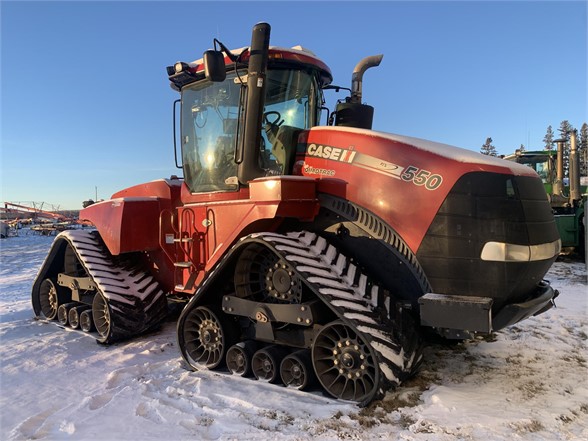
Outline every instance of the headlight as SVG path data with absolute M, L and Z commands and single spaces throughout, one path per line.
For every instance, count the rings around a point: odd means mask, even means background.
M 561 240 L 559 240 L 549 243 L 534 245 L 520 245 L 497 242 L 487 242 L 484 246 L 481 253 L 481 259 L 485 261 L 514 262 L 520 262 L 546 260 L 558 255 L 561 249 Z

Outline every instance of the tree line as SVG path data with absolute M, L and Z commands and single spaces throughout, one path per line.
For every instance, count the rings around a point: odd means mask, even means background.
M 568 120 L 563 120 L 558 129 L 559 135 L 556 140 L 552 125 L 547 126 L 546 136 L 543 138 L 544 150 L 553 151 L 557 140 L 564 140 L 563 153 L 564 170 L 568 170 L 570 147 L 570 141 L 571 133 L 576 129 L 570 124 Z M 588 125 L 585 121 L 577 134 L 577 144 L 578 154 L 580 158 L 580 174 L 584 176 L 588 175 Z M 481 147 L 480 153 L 491 156 L 498 156 L 497 150 L 492 143 L 494 141 L 489 136 Z M 525 146 L 521 144 L 519 151 L 525 151 Z

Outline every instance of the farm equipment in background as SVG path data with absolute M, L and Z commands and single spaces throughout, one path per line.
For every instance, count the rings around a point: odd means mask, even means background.
M 250 48 L 231 52 L 215 38 L 214 47 L 193 63 L 179 62 L 167 68 L 170 85 L 181 94 L 179 145 L 184 178 L 171 177 L 121 190 L 108 200 L 87 206 L 79 215 L 96 225 L 96 231 L 68 231 L 57 236 L 32 288 L 32 305 L 37 316 L 94 333 L 98 341 L 106 344 L 138 335 L 161 324 L 173 302 L 183 306 L 177 325 L 180 354 L 193 369 L 227 367 L 231 373 L 302 389 L 318 384 L 332 397 L 367 404 L 417 371 L 422 355 L 422 330 L 453 340 L 493 332 L 550 309 L 557 292 L 543 278 L 560 251 L 560 238 L 540 179 L 529 167 L 445 145 L 371 130 L 373 108 L 361 102 L 364 71 L 380 64 L 382 56 L 368 56 L 353 71 L 351 95 L 326 117 L 333 125 L 319 126 L 324 106 L 323 91 L 333 87 L 330 69 L 311 52 L 299 47 L 290 49 L 269 46 L 270 25 L 263 23 L 254 26 Z
M 572 249 L 585 261 L 586 255 L 586 227 L 584 214 L 587 198 L 587 183 L 588 177 L 582 177 L 580 173 L 580 156 L 577 149 L 577 131 L 572 131 L 570 138 L 570 148 L 568 174 L 564 172 L 563 154 L 566 140 L 562 139 L 556 140 L 557 148 L 555 152 L 549 151 L 518 151 L 513 154 L 505 156 L 504 159 L 526 165 L 534 169 L 542 179 L 553 211 L 556 223 L 561 239 L 563 248 Z

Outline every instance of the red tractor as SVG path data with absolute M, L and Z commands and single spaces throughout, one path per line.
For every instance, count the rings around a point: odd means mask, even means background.
M 382 56 L 367 57 L 354 69 L 350 96 L 327 117 L 330 126 L 319 126 L 326 89 L 333 88 L 330 69 L 312 53 L 301 48 L 287 49 L 269 46 L 270 25 L 263 23 L 254 26 L 251 48 L 231 52 L 219 41 L 195 63 L 179 62 L 167 68 L 172 87 L 181 94 L 180 138 L 183 178 L 172 177 L 124 189 L 108 200 L 86 207 L 79 216 L 92 222 L 97 229 L 68 231 L 58 235 L 31 289 L 35 314 L 92 333 L 104 344 L 138 335 L 162 323 L 172 302 L 183 305 L 176 329 L 181 355 L 193 369 L 226 367 L 232 373 L 303 389 L 319 383 L 333 397 L 366 404 L 414 373 L 421 359 L 423 333 L 456 340 L 489 333 L 550 309 L 557 294 L 543 278 L 560 251 L 560 239 L 541 180 L 529 167 L 445 145 L 371 130 L 373 108 L 362 103 L 362 77 L 367 68 L 379 65 Z

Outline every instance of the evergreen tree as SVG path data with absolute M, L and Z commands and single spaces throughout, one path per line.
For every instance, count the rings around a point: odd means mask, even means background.
M 588 176 L 588 123 L 583 123 L 580 130 L 578 144 L 578 152 L 580 160 L 580 176 Z
M 560 124 L 560 126 L 558 130 L 560 133 L 560 139 L 564 139 L 569 142 L 570 136 L 571 131 L 572 133 L 573 127 L 569 122 L 568 120 L 563 120 Z
M 553 136 L 554 136 L 553 132 L 552 127 L 553 126 L 549 125 L 545 136 L 542 141 L 545 143 L 545 150 L 552 151 L 554 145 L 553 140 L 554 142 Z
M 485 155 L 493 156 L 497 156 L 497 152 L 496 147 L 492 145 L 492 141 L 493 141 L 491 137 L 487 137 L 486 141 L 482 146 L 480 152 L 481 153 Z

